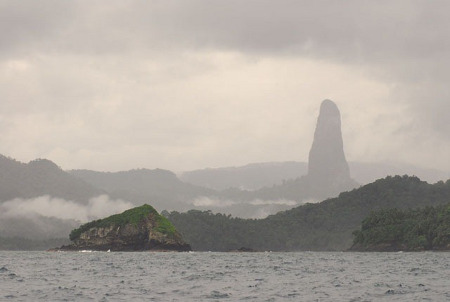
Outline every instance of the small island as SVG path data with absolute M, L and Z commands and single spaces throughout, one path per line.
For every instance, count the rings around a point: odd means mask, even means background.
M 190 245 L 185 242 L 172 224 L 168 219 L 161 215 L 151 205 L 145 204 L 143 205 L 106 218 L 97 220 L 82 225 L 78 228 L 71 231 L 69 238 L 74 243 L 53 250 L 60 251 L 78 251 L 83 250 L 106 251 L 191 251 Z
M 396 208 L 382 210 L 371 213 L 368 217 L 363 220 L 361 229 L 354 232 L 354 243 L 349 251 L 424 251 L 428 250 L 439 251 L 450 251 L 450 204 L 434 207 L 426 207 L 422 209 L 416 209 L 400 210 Z

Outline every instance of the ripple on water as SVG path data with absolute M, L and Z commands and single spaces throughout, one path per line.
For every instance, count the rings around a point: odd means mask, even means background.
M 383 253 L 266 253 L 244 254 L 213 253 L 83 253 L 0 252 L 0 256 L 9 260 L 8 265 L 0 265 L 0 300 L 26 300 L 31 297 L 36 301 L 66 300 L 121 301 L 213 301 L 217 300 L 274 301 L 350 301 L 397 300 L 406 301 L 417 300 L 445 301 L 449 299 L 448 284 L 450 253 L 404 253 L 400 255 Z
M 223 299 L 228 298 L 231 296 L 227 293 L 223 293 L 215 290 L 210 293 L 210 294 L 206 296 L 206 298 L 215 299 Z
M 4 297 L 4 298 L 9 299 L 16 299 L 17 297 L 13 295 L 7 295 L 5 296 Z

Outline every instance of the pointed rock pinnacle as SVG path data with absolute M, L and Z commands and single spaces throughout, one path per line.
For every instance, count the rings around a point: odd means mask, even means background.
M 335 103 L 330 100 L 324 100 L 321 105 L 318 119 L 315 131 L 313 143 L 309 154 L 308 175 L 311 181 L 337 185 L 350 179 L 350 173 L 348 164 L 345 157 L 341 129 L 341 123 L 340 112 Z

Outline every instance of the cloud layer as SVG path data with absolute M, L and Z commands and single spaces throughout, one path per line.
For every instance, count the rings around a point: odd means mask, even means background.
M 134 206 L 130 203 L 122 200 L 112 200 L 106 195 L 101 195 L 89 200 L 88 204 L 84 205 L 58 198 L 54 198 L 47 196 L 43 196 L 31 199 L 16 199 L 4 202 L 0 204 L 0 237 L 20 237 L 32 239 L 64 238 L 68 238 L 70 231 L 78 226 L 82 223 L 120 213 Z
M 84 168 L 100 170 L 120 170 L 143 167 L 182 170 L 214 166 L 240 165 L 250 162 L 293 160 L 306 161 L 320 103 L 325 98 L 333 99 L 341 109 L 345 147 L 348 160 L 371 161 L 401 161 L 429 167 L 450 170 L 450 125 L 448 118 L 450 93 L 447 87 L 450 80 L 450 23 L 448 2 L 403 1 L 387 2 L 347 1 L 343 4 L 332 1 L 180 1 L 91 1 L 3 1 L 0 5 L 0 26 L 8 29 L 0 33 L 0 120 L 0 153 L 26 161 L 39 157 L 51 159 L 64 168 Z
M 102 195 L 97 197 L 90 199 L 87 205 L 83 205 L 72 201 L 68 201 L 63 199 L 46 196 L 30 199 L 16 199 L 4 202 L 0 206 L 0 215 L 4 218 L 9 218 L 13 217 L 24 218 L 37 215 L 39 216 L 55 218 L 63 220 L 72 220 L 84 223 L 94 219 L 102 218 L 122 212 L 133 207 L 132 203 L 121 200 L 112 200 L 106 195 Z

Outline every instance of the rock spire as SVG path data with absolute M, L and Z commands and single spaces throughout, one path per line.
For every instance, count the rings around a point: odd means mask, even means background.
M 341 129 L 341 124 L 340 111 L 334 102 L 327 99 L 322 102 L 314 135 L 313 143 L 309 154 L 308 173 L 308 177 L 312 183 L 320 183 L 324 185 L 330 185 L 334 187 L 338 187 L 342 184 L 350 180 L 350 173 L 348 164 L 345 157 Z

